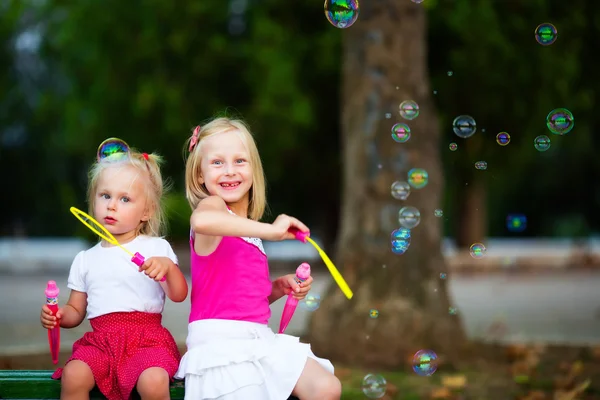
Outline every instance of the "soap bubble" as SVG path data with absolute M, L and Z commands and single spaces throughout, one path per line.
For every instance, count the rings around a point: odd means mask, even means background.
M 390 119 L 392 115 L 391 113 L 386 113 L 385 116 L 386 119 Z
M 378 318 L 379 314 L 379 311 L 376 309 L 371 309 L 369 312 L 369 316 L 373 319 L 374 319 Z
M 399 222 L 401 226 L 405 228 L 412 229 L 419 225 L 420 221 L 420 213 L 417 208 L 410 206 L 401 208 L 399 212 Z
M 300 303 L 301 308 L 302 308 L 308 311 L 316 311 L 320 306 L 320 302 L 321 300 L 320 295 L 316 294 L 308 294 Z
M 428 182 L 428 175 L 427 171 L 421 168 L 414 168 L 408 171 L 408 181 L 409 185 L 416 189 L 420 189 L 426 186 Z
M 121 161 L 126 159 L 129 155 L 129 147 L 126 142 L 120 139 L 114 138 L 110 138 L 103 141 L 99 146 L 97 152 L 97 161 Z
M 454 307 L 449 307 L 449 314 L 452 315 L 456 315 L 457 313 L 457 309 Z
M 416 118 L 419 114 L 419 106 L 415 101 L 411 100 L 404 100 L 399 106 L 399 112 L 401 117 L 408 120 L 412 120 Z
M 538 43 L 545 46 L 553 44 L 557 38 L 557 29 L 553 24 L 549 23 L 542 23 L 536 27 L 535 32 L 535 38 Z
M 364 394 L 370 399 L 377 399 L 382 397 L 385 395 L 387 383 L 385 379 L 381 375 L 371 374 L 367 374 L 363 379 L 361 387 Z
M 454 119 L 453 124 L 453 130 L 456 135 L 460 137 L 465 139 L 471 137 L 476 131 L 476 123 L 474 119 L 470 116 L 466 115 L 460 115 Z
M 522 214 L 509 214 L 506 219 L 506 223 L 507 229 L 511 232 L 522 232 L 526 229 L 527 225 L 527 217 Z
M 496 139 L 497 143 L 502 146 L 505 146 L 509 144 L 510 142 L 510 135 L 506 132 L 501 132 L 497 134 Z
M 359 5 L 358 0 L 325 0 L 324 5 L 324 10 L 327 20 L 334 26 L 338 28 L 347 28 L 353 25 L 357 20 L 359 13 Z
M 486 170 L 487 168 L 487 162 L 485 161 L 477 161 L 475 164 L 475 168 L 479 170 Z
M 402 181 L 396 181 L 392 184 L 391 189 L 391 194 L 393 198 L 400 200 L 406 200 L 410 194 L 411 190 L 410 185 L 406 182 Z
M 551 111 L 548 115 L 546 119 L 547 126 L 550 131 L 551 132 L 558 135 L 564 135 L 568 133 L 573 129 L 574 125 L 574 118 L 572 113 L 568 110 L 564 108 L 559 108 Z
M 484 245 L 481 243 L 475 243 L 470 246 L 470 255 L 474 258 L 479 259 L 484 257 L 486 253 L 486 249 Z
M 458 147 L 459 146 L 455 143 L 453 142 L 449 144 L 449 149 L 452 151 L 456 151 Z
M 447 74 L 449 77 L 453 75 L 453 71 L 448 71 Z
M 410 243 L 411 236 L 411 232 L 409 228 L 401 227 L 392 232 L 391 236 L 392 238 L 392 242 L 395 240 L 405 240 L 409 242 Z
M 419 4 L 423 2 L 425 0 L 410 0 L 414 3 L 415 3 Z
M 405 253 L 408 249 L 410 245 L 409 241 L 402 240 L 398 240 L 393 242 L 391 249 L 393 254 L 401 255 Z
M 440 273 L 440 279 L 445 280 L 447 278 L 447 274 L 445 273 Z
M 413 356 L 412 365 L 414 372 L 421 376 L 430 376 L 437 370 L 438 364 L 438 357 L 436 353 L 430 350 L 420 350 Z
M 404 143 L 408 141 L 410 139 L 411 135 L 410 127 L 407 124 L 403 123 L 397 123 L 392 127 L 391 132 L 392 130 L 392 136 L 393 140 L 399 143 Z
M 392 232 L 391 237 L 392 252 L 395 254 L 404 254 L 410 246 L 411 238 L 411 233 L 409 229 L 402 227 L 397 229 Z
M 443 210 L 439 209 L 435 209 L 434 212 L 434 216 L 440 218 L 438 217 L 443 217 Z
M 551 144 L 550 139 L 548 136 L 544 135 L 538 135 L 534 140 L 534 145 L 535 149 L 541 152 L 545 152 L 546 151 L 550 148 Z

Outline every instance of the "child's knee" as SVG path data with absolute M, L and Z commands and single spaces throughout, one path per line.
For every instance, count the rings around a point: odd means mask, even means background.
M 332 374 L 327 374 L 321 378 L 317 384 L 317 390 L 320 395 L 316 397 L 320 399 L 333 400 L 339 400 L 341 397 L 342 388 L 340 380 L 336 376 Z
M 73 360 L 66 364 L 66 365 L 63 369 L 61 380 L 61 385 L 64 390 L 71 391 L 88 391 L 92 390 L 95 384 L 93 374 L 90 367 L 85 363 L 79 360 Z
M 168 395 L 170 379 L 167 371 L 159 367 L 152 367 L 143 371 L 138 380 L 136 387 L 138 392 L 142 398 L 162 398 L 165 393 Z

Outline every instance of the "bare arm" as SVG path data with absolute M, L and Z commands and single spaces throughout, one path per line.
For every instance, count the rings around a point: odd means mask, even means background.
M 160 283 L 164 290 L 166 295 L 171 301 L 176 302 L 182 302 L 186 299 L 188 292 L 188 286 L 185 277 L 177 265 L 168 257 L 163 257 L 167 260 L 165 262 L 169 263 L 169 269 L 166 275 L 166 281 Z
M 63 328 L 73 328 L 79 326 L 86 316 L 87 302 L 87 293 L 71 290 L 69 298 L 66 305 L 60 309 L 57 315 L 60 319 L 60 326 Z
M 252 220 L 247 218 L 243 218 L 229 213 L 225 202 L 219 196 L 210 196 L 200 202 L 198 206 L 191 215 L 191 224 L 192 228 L 196 234 L 215 237 L 229 236 L 240 237 L 255 237 L 267 240 L 272 240 L 276 234 L 276 230 L 273 225 Z

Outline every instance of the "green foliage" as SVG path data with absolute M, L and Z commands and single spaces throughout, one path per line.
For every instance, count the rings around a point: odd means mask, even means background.
M 337 183 L 339 173 L 337 143 L 337 90 L 340 32 L 328 26 L 323 18 L 315 21 L 299 17 L 313 10 L 308 5 L 293 8 L 272 0 L 247 9 L 245 18 L 248 28 L 238 36 L 228 33 L 228 3 L 220 1 L 165 2 L 156 0 L 145 1 L 61 2 L 49 0 L 41 6 L 36 2 L 28 3 L 27 13 L 34 13 L 44 33 L 40 52 L 47 71 L 32 118 L 28 119 L 28 130 L 41 133 L 34 146 L 40 149 L 33 166 L 42 184 L 35 189 L 48 191 L 44 205 L 31 201 L 32 210 L 41 224 L 39 234 L 72 234 L 76 229 L 70 220 L 56 220 L 56 214 L 64 215 L 70 205 L 85 203 L 85 172 L 94 158 L 97 145 L 108 137 L 119 137 L 143 151 L 156 151 L 168 159 L 164 172 L 176 182 L 171 214 L 172 235 L 184 239 L 189 228 L 188 211 L 179 200 L 183 190 L 184 144 L 194 126 L 217 114 L 238 115 L 248 120 L 257 139 L 268 179 L 273 213 L 285 212 L 307 217 L 312 213 L 307 194 L 320 185 L 311 181 L 317 174 Z M 321 204 L 337 203 L 337 190 L 322 194 Z M 9 32 L 15 29 L 4 23 Z M 51 227 L 45 223 L 55 220 Z

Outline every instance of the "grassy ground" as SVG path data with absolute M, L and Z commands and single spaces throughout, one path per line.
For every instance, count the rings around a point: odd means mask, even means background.
M 386 391 L 381 400 L 418 400 L 422 399 L 469 400 L 583 400 L 600 399 L 600 347 L 593 348 L 553 347 L 514 345 L 507 347 L 484 345 L 477 345 L 476 357 L 458 371 L 450 371 L 448 367 L 441 365 L 432 377 L 422 377 L 415 374 L 408 366 L 400 370 L 388 371 L 341 366 L 336 363 L 336 374 L 343 383 L 343 400 L 364 400 L 369 398 L 362 392 L 362 381 L 366 374 L 379 374 L 386 379 Z M 0 357 L 0 369 L 54 369 L 47 354 L 23 356 Z M 60 360 L 64 362 L 69 355 L 68 351 L 61 354 Z

